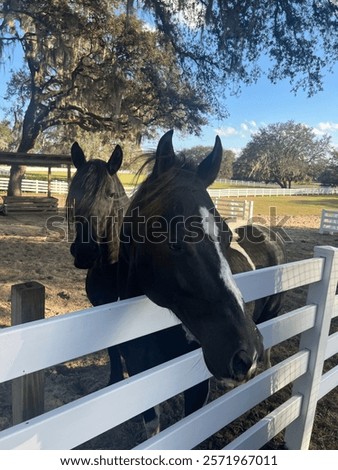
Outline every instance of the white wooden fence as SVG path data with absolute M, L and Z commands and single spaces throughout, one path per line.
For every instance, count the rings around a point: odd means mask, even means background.
M 321 216 L 320 233 L 328 233 L 332 234 L 338 232 L 338 211 L 334 211 L 328 210 L 323 209 L 322 212 Z
M 24 179 L 22 182 L 21 188 L 23 192 L 42 193 L 47 193 L 48 189 L 48 182 L 40 180 L 34 180 Z M 65 181 L 51 181 L 51 192 L 55 194 L 64 194 L 68 193 L 68 183 Z M 7 191 L 9 178 L 1 177 L 0 180 L 0 191 Z
M 48 182 L 40 180 L 33 180 L 23 179 L 21 187 L 23 193 L 36 193 L 36 194 L 48 192 Z M 54 180 L 56 181 L 51 181 L 50 190 L 51 194 L 68 194 L 68 183 L 65 181 L 58 181 Z M 5 192 L 7 191 L 9 178 L 0 177 L 0 191 Z M 124 187 L 128 196 L 131 196 L 135 188 L 132 186 Z
M 215 197 L 214 202 L 215 206 L 220 214 L 223 218 L 236 220 L 241 219 L 247 221 L 253 218 L 253 201 L 244 200 L 236 201 L 231 200 L 227 198 L 221 197 Z
M 286 189 L 278 188 L 257 188 L 249 187 L 247 188 L 240 188 L 236 189 L 232 188 L 228 189 L 209 189 L 208 191 L 212 198 L 223 197 L 245 197 L 268 196 L 279 196 L 302 195 L 325 195 L 338 194 L 338 188 L 323 187 L 303 188 Z M 22 192 L 47 193 L 47 181 L 33 180 L 24 179 L 22 182 Z M 55 194 L 66 194 L 68 191 L 68 184 L 64 181 L 51 181 L 51 192 Z M 0 191 L 7 191 L 8 183 L 8 178 L 4 177 L 0 177 Z
M 225 178 L 218 178 L 217 177 L 216 182 L 223 183 L 231 185 L 249 187 L 261 187 L 263 186 L 267 188 L 273 187 L 271 188 L 276 188 L 281 187 L 276 183 L 268 183 L 253 181 L 240 180 L 236 180 Z
M 290 189 L 284 188 L 259 188 L 217 189 L 207 189 L 212 198 L 219 197 L 245 197 L 268 196 L 286 196 L 309 195 L 327 195 L 338 194 L 338 188 L 324 187 L 320 187 L 306 188 L 300 187 L 302 188 L 294 188 Z
M 259 448 L 286 427 L 285 441 L 289 449 L 306 449 L 309 445 L 317 401 L 338 385 L 338 365 L 322 375 L 323 361 L 338 352 L 338 332 L 329 336 L 330 319 L 338 315 L 338 297 L 336 293 L 338 274 L 338 249 L 330 247 L 317 247 L 313 259 L 236 275 L 236 281 L 246 302 L 268 295 L 305 285 L 309 285 L 306 305 L 261 325 L 265 348 L 271 347 L 293 336 L 301 334 L 299 352 L 229 392 L 140 445 L 136 449 L 190 449 L 289 383 L 293 383 L 292 397 L 232 442 L 226 449 L 250 449 Z M 205 366 L 200 349 L 191 353 L 96 392 L 49 412 L 0 432 L 0 449 L 70 449 L 123 422 L 210 376 Z M 0 382 L 6 381 L 107 347 L 176 324 L 174 316 L 142 297 L 4 329 L 0 332 Z

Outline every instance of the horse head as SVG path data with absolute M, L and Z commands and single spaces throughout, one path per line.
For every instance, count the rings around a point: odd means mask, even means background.
M 170 309 L 181 321 L 189 339 L 195 340 L 201 345 L 206 364 L 211 373 L 219 379 L 246 380 L 252 375 L 263 352 L 262 337 L 246 308 L 229 266 L 229 250 L 232 234 L 228 226 L 218 213 L 206 189 L 217 177 L 223 153 L 220 138 L 216 137 L 214 148 L 199 164 L 185 160 L 175 154 L 172 143 L 172 130 L 160 139 L 155 156 L 153 170 L 141 185 L 130 206 L 123 223 L 121 234 L 120 257 L 123 290 L 122 297 L 145 294 L 158 305 Z
M 118 238 L 119 228 L 128 199 L 121 183 L 116 173 L 122 164 L 123 154 L 121 147 L 117 144 L 107 163 L 100 159 L 87 160 L 79 144 L 75 142 L 71 148 L 71 155 L 73 163 L 77 170 L 70 185 L 67 201 L 69 220 L 73 220 L 75 224 L 75 238 L 71 246 L 71 253 L 74 258 L 74 266 L 81 269 L 90 269 L 97 263 L 112 263 L 117 261 L 118 251 Z

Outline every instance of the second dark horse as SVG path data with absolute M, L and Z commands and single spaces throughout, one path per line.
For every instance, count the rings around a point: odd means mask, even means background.
M 89 301 L 95 306 L 115 302 L 118 298 L 118 271 L 119 233 L 123 218 L 130 201 L 126 194 L 124 188 L 117 175 L 123 159 L 123 153 L 121 147 L 117 145 L 107 162 L 100 159 L 87 159 L 78 143 L 73 143 L 71 150 L 72 161 L 77 170 L 72 180 L 69 190 L 67 199 L 68 215 L 69 221 L 75 224 L 75 239 L 71 245 L 71 253 L 74 258 L 75 267 L 87 270 L 86 283 L 86 291 Z M 111 370 L 109 384 L 123 379 L 123 372 L 120 357 L 117 348 L 109 348 Z

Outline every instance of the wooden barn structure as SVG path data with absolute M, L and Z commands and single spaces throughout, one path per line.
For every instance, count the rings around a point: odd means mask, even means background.
M 71 175 L 71 167 L 72 163 L 70 155 L 60 154 L 43 154 L 12 152 L 0 152 L 0 165 L 9 165 L 31 166 L 48 167 L 47 197 L 35 197 L 3 196 L 3 211 L 6 215 L 8 212 L 27 211 L 53 211 L 57 210 L 57 199 L 53 198 L 51 194 L 51 168 L 67 166 L 67 179 L 70 183 Z
M 33 166 L 48 167 L 48 197 L 52 196 L 51 195 L 50 185 L 51 181 L 51 169 L 55 167 L 60 167 L 67 166 L 67 178 L 69 182 L 71 178 L 71 169 L 72 163 L 70 153 L 69 155 L 63 154 L 44 154 L 9 152 L 0 152 L 0 165 L 12 165 Z

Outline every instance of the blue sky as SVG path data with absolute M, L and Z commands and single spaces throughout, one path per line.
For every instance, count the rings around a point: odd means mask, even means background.
M 272 123 L 283 122 L 290 120 L 307 125 L 313 128 L 318 137 L 325 133 L 331 136 L 333 146 L 338 148 L 338 63 L 332 74 L 327 72 L 325 76 L 323 90 L 312 97 L 308 98 L 306 92 L 300 91 L 295 96 L 291 91 L 291 86 L 287 80 L 283 80 L 275 85 L 270 83 L 268 79 L 263 77 L 254 85 L 244 87 L 241 94 L 237 97 L 229 97 L 226 101 L 229 117 L 220 123 L 217 119 L 211 119 L 210 125 L 205 127 L 200 138 L 192 137 L 183 137 L 176 133 L 174 139 L 175 148 L 179 149 L 196 145 L 213 145 L 217 133 L 221 138 L 223 147 L 237 151 L 244 147 L 254 133 L 260 128 Z
M 332 145 L 338 148 L 338 63 L 332 73 L 326 72 L 323 86 L 324 90 L 309 98 L 305 92 L 299 91 L 295 96 L 291 91 L 291 86 L 287 80 L 280 81 L 275 85 L 270 83 L 268 79 L 263 76 L 256 84 L 243 88 L 241 94 L 237 97 L 231 96 L 227 98 L 226 103 L 229 115 L 223 122 L 211 117 L 210 124 L 203 129 L 200 137 L 192 136 L 184 136 L 176 131 L 174 135 L 174 145 L 177 150 L 197 145 L 213 146 L 216 134 L 220 136 L 224 148 L 233 150 L 237 152 L 246 145 L 255 131 L 271 123 L 284 122 L 291 120 L 308 125 L 313 128 L 318 136 L 326 133 L 332 137 Z M 5 117 L 1 109 L 4 104 L 4 97 L 9 68 L 18 68 L 21 61 L 20 54 L 16 53 L 10 66 L 0 66 L 0 118 Z M 157 142 L 145 142 L 144 147 L 156 147 Z

